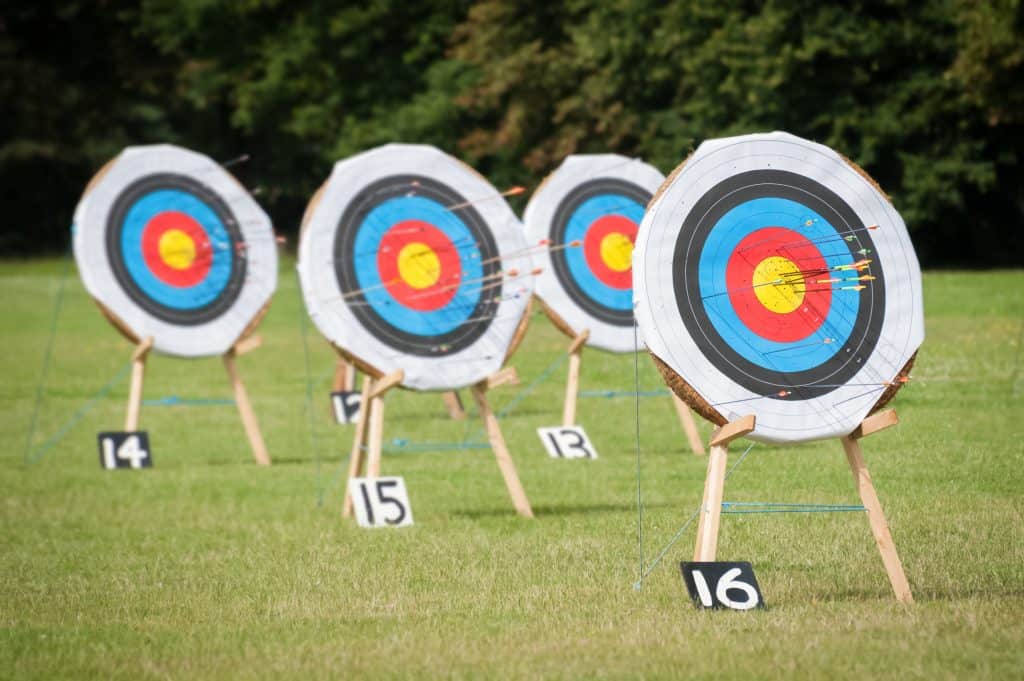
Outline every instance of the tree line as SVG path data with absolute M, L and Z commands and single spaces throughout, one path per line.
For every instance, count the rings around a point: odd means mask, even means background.
M 868 0 L 830 3 L 807 0 L 750 1 L 438 0 L 428 3 L 376 0 L 350 5 L 324 0 L 211 2 L 207 0 L 65 0 L 16 3 L 0 13 L 0 178 L 8 222 L 0 234 L 0 254 L 52 253 L 68 246 L 71 213 L 89 177 L 124 146 L 160 142 L 182 144 L 224 161 L 248 153 L 251 161 L 231 168 L 258 196 L 280 232 L 294 235 L 305 203 L 338 159 L 389 141 L 432 143 L 471 164 L 498 186 L 535 185 L 569 153 L 616 152 L 640 157 L 668 173 L 705 138 L 780 129 L 830 145 L 865 168 L 893 198 L 925 266 L 1024 265 L 1024 11 L 1019 0 Z

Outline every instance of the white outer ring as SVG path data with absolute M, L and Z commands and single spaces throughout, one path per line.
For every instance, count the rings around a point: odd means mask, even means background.
M 229 350 L 273 294 L 277 280 L 277 251 L 270 219 L 249 194 L 228 172 L 207 156 L 173 145 L 127 147 L 109 166 L 104 174 L 84 195 L 76 208 L 72 225 L 74 254 L 82 281 L 90 295 L 116 315 L 140 339 L 153 336 L 155 351 L 182 357 L 220 356 Z M 190 177 L 220 196 L 231 209 L 246 245 L 247 275 L 240 294 L 231 307 L 215 319 L 196 326 L 177 325 L 155 317 L 138 306 L 121 287 L 110 265 L 106 250 L 106 228 L 108 216 L 113 204 L 126 187 L 142 177 L 156 173 L 174 173 Z
M 601 178 L 612 178 L 627 181 L 644 189 L 653 195 L 665 179 L 664 175 L 654 167 L 639 160 L 613 154 L 597 155 L 573 155 L 568 157 L 544 182 L 528 203 L 524 215 L 526 234 L 531 245 L 550 238 L 551 223 L 560 204 L 567 195 L 582 183 Z M 562 285 L 555 271 L 550 251 L 545 249 L 538 259 L 542 261 L 543 270 L 537 281 L 537 296 L 577 333 L 589 328 L 590 333 L 586 346 L 618 353 L 636 352 L 638 335 L 631 326 L 619 326 L 597 319 L 577 304 Z M 643 349 L 643 343 L 639 340 L 639 348 Z
M 918 262 L 903 220 L 885 196 L 832 149 L 788 134 L 776 132 L 708 141 L 702 144 L 649 208 L 638 235 L 633 262 L 636 318 L 650 349 L 728 420 L 755 413 L 758 423 L 750 438 L 768 442 L 795 442 L 847 435 L 863 420 L 882 392 L 868 387 L 894 378 L 924 340 L 922 285 Z M 808 177 L 836 192 L 866 224 L 880 226 L 870 234 L 877 252 L 870 256 L 880 261 L 885 277 L 886 293 L 885 318 L 875 350 L 862 369 L 844 386 L 818 398 L 798 402 L 761 398 L 729 379 L 704 357 L 684 325 L 674 299 L 672 259 L 679 230 L 692 206 L 709 190 L 728 177 L 748 171 L 768 168 L 786 170 Z
M 331 343 L 386 374 L 402 369 L 404 374 L 403 386 L 419 390 L 453 390 L 476 383 L 499 371 L 533 291 L 532 261 L 528 253 L 521 224 L 497 189 L 469 167 L 434 147 L 423 145 L 388 144 L 338 162 L 319 195 L 319 202 L 309 210 L 300 240 L 297 266 L 307 310 L 319 330 Z M 415 174 L 427 176 L 451 187 L 473 205 L 493 234 L 505 270 L 518 269 L 521 277 L 505 281 L 502 290 L 504 295 L 523 288 L 523 295 L 501 301 L 488 329 L 471 345 L 453 354 L 435 358 L 407 354 L 384 344 L 364 327 L 343 300 L 332 260 L 336 228 L 350 201 L 368 185 L 383 178 L 402 174 Z

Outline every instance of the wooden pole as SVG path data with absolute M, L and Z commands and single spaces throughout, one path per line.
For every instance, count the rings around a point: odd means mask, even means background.
M 235 401 L 255 460 L 259 465 L 269 466 L 271 461 L 264 442 L 256 416 L 253 410 L 243 383 L 238 372 L 235 361 L 239 345 L 237 345 L 222 356 L 233 389 Z M 244 347 L 244 352 L 252 347 Z
M 716 560 L 720 520 L 729 445 L 732 441 L 753 431 L 756 423 L 754 415 L 749 415 L 728 423 L 718 429 L 712 437 L 703 503 L 699 513 L 698 536 L 694 556 L 695 561 L 708 562 Z
M 569 356 L 568 373 L 563 411 L 563 426 L 568 427 L 575 425 L 580 373 L 582 349 L 589 337 L 589 330 L 585 329 L 573 338 L 567 350 Z
M 356 425 L 352 448 L 350 454 L 350 462 L 347 481 L 360 476 L 362 471 L 365 458 L 363 448 L 367 441 L 369 402 L 373 381 L 367 374 L 363 380 L 360 405 L 361 413 Z M 353 508 L 352 498 L 346 480 L 342 516 L 346 518 L 351 516 Z
M 695 420 L 689 407 L 680 397 L 673 392 L 671 397 L 679 419 L 687 438 L 691 450 L 695 455 L 702 456 L 706 453 L 699 434 Z
M 851 435 L 840 438 L 861 500 L 866 510 L 870 526 L 897 601 L 908 605 L 914 602 L 911 590 L 891 535 L 884 513 L 865 463 L 859 443 L 859 438 L 895 424 L 898 420 L 893 409 L 868 417 Z
M 137 431 L 141 404 L 146 360 L 149 352 L 152 348 L 154 341 L 153 337 L 147 337 L 137 345 L 132 355 L 132 371 L 129 397 L 124 431 L 131 432 Z
M 485 380 L 471 387 L 471 392 L 478 407 L 481 417 L 484 421 L 489 441 L 504 479 L 505 484 L 514 506 L 518 514 L 524 517 L 533 518 L 533 513 L 528 499 L 519 479 L 515 466 L 506 444 L 497 418 L 490 407 L 486 394 L 489 382 Z M 492 380 L 492 385 L 498 382 Z
M 465 420 L 467 416 L 458 392 L 454 391 L 450 391 L 442 393 L 442 398 L 451 418 L 458 421 Z

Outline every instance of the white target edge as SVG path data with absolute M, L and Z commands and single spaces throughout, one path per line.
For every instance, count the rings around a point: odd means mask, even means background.
M 704 141 L 649 207 L 638 234 L 633 261 L 635 315 L 649 349 L 701 395 L 703 399 L 730 421 L 753 412 L 758 420 L 750 439 L 778 443 L 807 441 L 847 435 L 860 424 L 882 393 L 867 387 L 895 377 L 924 341 L 923 299 L 919 264 L 903 219 L 885 196 L 833 149 L 786 133 L 776 132 Z M 670 286 L 676 237 L 691 207 L 708 191 L 724 179 L 743 172 L 769 168 L 802 174 L 836 192 L 866 224 L 880 227 L 872 233 L 876 257 L 881 263 L 886 285 L 885 318 L 874 353 L 847 384 L 815 399 L 789 402 L 760 397 L 732 381 L 705 358 L 685 328 Z
M 523 220 L 529 243 L 535 244 L 550 237 L 551 224 L 559 206 L 567 195 L 584 182 L 606 178 L 621 180 L 634 184 L 653 195 L 666 178 L 659 170 L 639 159 L 615 154 L 569 155 L 558 168 L 551 173 L 531 198 L 525 210 Z M 562 284 L 555 270 L 551 253 L 547 248 L 538 258 L 543 269 L 536 282 L 536 295 L 577 333 L 589 328 L 590 333 L 586 346 L 617 353 L 631 353 L 643 348 L 643 341 L 631 326 L 620 326 L 597 319 L 577 304 Z
M 299 244 L 297 267 L 306 308 L 319 331 L 333 344 L 386 374 L 401 369 L 404 373 L 403 386 L 417 390 L 451 390 L 469 386 L 485 379 L 500 369 L 533 292 L 533 264 L 521 224 L 498 190 L 471 168 L 437 148 L 427 145 L 388 144 L 336 162 L 316 205 L 309 210 Z M 487 331 L 469 346 L 453 354 L 435 358 L 413 355 L 385 345 L 362 325 L 345 302 L 336 277 L 333 260 L 336 227 L 350 201 L 367 186 L 381 179 L 399 174 L 417 174 L 429 177 L 449 186 L 471 202 L 493 234 L 504 270 L 517 269 L 524 275 L 504 282 L 503 292 L 522 289 L 522 296 L 503 296 Z
M 228 351 L 271 297 L 277 285 L 277 250 L 270 218 L 235 178 L 208 156 L 174 145 L 163 144 L 125 148 L 109 165 L 95 184 L 87 190 L 76 207 L 72 228 L 73 251 L 82 282 L 89 294 L 112 312 L 139 338 L 154 337 L 154 350 L 165 354 L 189 358 L 220 355 Z M 246 245 L 246 280 L 238 297 L 229 309 L 213 320 L 197 325 L 178 325 L 155 317 L 138 306 L 128 295 L 117 280 L 110 265 L 106 249 L 106 229 L 109 212 L 123 190 L 140 178 L 157 173 L 173 173 L 187 176 L 208 187 L 230 207 Z

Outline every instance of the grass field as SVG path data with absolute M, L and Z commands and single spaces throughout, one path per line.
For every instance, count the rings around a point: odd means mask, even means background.
M 95 433 L 121 427 L 128 380 L 122 380 L 53 447 L 26 463 L 26 437 L 62 262 L 0 263 L 3 347 L 0 573 L 0 677 L 7 678 L 706 678 L 1023 678 L 1024 670 L 1024 387 L 1020 342 L 1024 321 L 1024 272 L 926 273 L 927 338 L 912 379 L 895 401 L 902 425 L 863 441 L 865 453 L 918 603 L 910 608 L 895 604 L 865 518 L 860 513 L 724 516 L 719 557 L 752 561 L 770 609 L 745 613 L 695 611 L 679 575 L 678 563 L 692 553 L 692 526 L 636 592 L 638 568 L 634 400 L 582 398 L 578 415 L 602 455 L 597 461 L 555 461 L 545 455 L 534 429 L 560 420 L 564 364 L 503 420 L 503 429 L 538 518 L 530 522 L 515 515 L 489 450 L 385 454 L 384 473 L 405 476 L 417 524 L 404 530 L 362 530 L 340 518 L 342 479 L 353 427 L 330 424 L 327 398 L 333 359 L 325 343 L 309 328 L 315 429 L 310 432 L 300 301 L 290 259 L 262 333 L 265 347 L 239 361 L 275 464 L 268 469 L 253 465 L 235 410 L 229 406 L 144 406 L 141 420 L 153 443 L 155 469 L 106 473 L 98 467 Z M 130 349 L 93 306 L 71 271 L 35 444 L 41 444 L 127 364 Z M 668 398 L 640 401 L 645 555 L 649 562 L 699 503 L 706 461 L 689 453 Z M 726 485 L 727 500 L 858 504 L 838 441 L 785 448 L 757 445 Z M 454 441 L 480 428 L 449 421 L 438 396 L 399 392 L 389 396 L 385 440 Z M 145 397 L 224 398 L 230 394 L 219 360 L 182 361 L 155 355 L 149 363 Z M 538 316 L 514 362 L 527 384 L 559 356 L 567 340 Z M 633 389 L 634 360 L 590 351 L 584 357 L 582 389 Z M 640 390 L 662 387 L 651 363 L 640 357 Z M 499 408 L 518 393 L 509 386 L 492 393 Z

